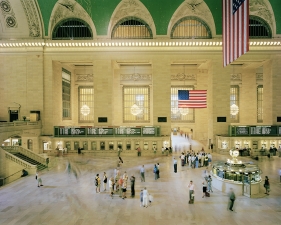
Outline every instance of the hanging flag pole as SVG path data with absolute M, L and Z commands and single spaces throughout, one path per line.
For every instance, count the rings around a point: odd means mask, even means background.
M 249 0 L 223 0 L 223 65 L 224 67 L 234 61 L 242 55 L 249 51 Z

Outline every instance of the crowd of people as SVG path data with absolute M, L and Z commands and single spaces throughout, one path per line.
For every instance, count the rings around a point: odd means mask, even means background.
M 211 153 L 206 153 L 202 147 L 202 150 L 196 153 L 195 151 L 191 150 L 186 152 L 182 152 L 180 157 L 181 161 L 181 166 L 183 166 L 187 165 L 191 168 L 207 167 L 211 164 L 212 160 L 212 156 Z

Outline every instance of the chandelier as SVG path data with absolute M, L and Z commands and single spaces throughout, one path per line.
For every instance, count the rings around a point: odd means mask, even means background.
M 177 114 L 179 110 L 178 108 L 172 108 L 171 111 L 173 114 Z
M 89 115 L 90 111 L 90 108 L 86 105 L 85 104 L 81 107 L 80 112 L 83 113 L 81 114 L 85 116 Z
M 136 116 L 137 115 L 141 113 L 142 111 L 142 110 L 138 105 L 134 104 L 131 106 L 131 114 Z
M 236 104 L 232 104 L 230 107 L 230 114 L 234 116 L 238 114 L 239 110 L 239 108 Z
M 189 109 L 187 108 L 180 108 L 179 111 L 183 116 L 187 115 L 189 113 Z

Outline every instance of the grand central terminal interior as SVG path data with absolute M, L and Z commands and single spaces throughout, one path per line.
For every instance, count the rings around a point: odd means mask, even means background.
M 279 174 L 281 163 L 281 4 L 279 0 L 249 0 L 249 51 L 225 67 L 223 60 L 223 10 L 222 1 L 204 0 L 49 0 L 0 0 L 0 224 L 147 224 L 247 224 L 255 224 L 261 221 L 265 224 L 281 224 L 281 188 Z M 94 179 L 96 174 L 112 176 L 118 157 L 118 149 L 122 149 L 121 156 L 124 162 L 119 171 L 136 176 L 136 197 L 123 200 L 118 197 L 111 199 L 108 190 L 99 195 L 95 193 Z M 203 151 L 212 154 L 212 160 L 218 167 L 209 166 L 208 171 L 213 177 L 213 192 L 210 198 L 201 198 L 204 167 L 192 169 L 186 165 L 181 167 L 179 154 L 192 150 L 198 152 Z M 252 175 L 239 171 L 239 180 L 225 181 L 226 177 L 220 176 L 219 168 L 232 157 L 228 153 L 236 150 L 240 153 L 234 161 L 250 167 L 254 163 L 255 169 Z M 191 92 L 201 89 L 205 94 L 205 106 L 181 108 L 180 104 L 179 91 Z M 139 206 L 139 193 L 145 186 L 154 197 L 154 202 L 146 209 Z M 227 211 L 228 198 L 227 189 L 233 184 L 240 189 L 236 191 L 235 212 Z M 188 204 L 190 179 L 195 183 L 195 205 Z M 269 176 L 271 184 L 271 195 L 264 195 L 264 176 Z M 161 177 L 154 181 L 153 165 L 160 162 Z M 140 183 L 139 169 L 143 164 L 146 169 L 146 183 Z M 66 168 L 69 162 L 79 171 L 77 176 L 67 174 Z M 45 186 L 38 188 L 34 177 L 38 170 Z M 178 173 L 173 172 L 173 158 L 178 159 Z M 162 153 L 163 148 L 172 148 L 168 155 Z M 21 177 L 23 168 L 28 172 L 28 177 Z M 234 176 L 231 171 L 224 171 L 229 178 Z M 206 212 L 206 218 L 202 216 L 199 212 Z M 140 147 L 141 157 L 136 155 Z M 257 183 L 251 184 L 251 176 Z M 245 176 L 249 185 L 244 184 Z

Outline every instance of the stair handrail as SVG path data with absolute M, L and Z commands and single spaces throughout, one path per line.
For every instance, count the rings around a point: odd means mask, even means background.
M 17 179 L 21 178 L 21 175 L 17 176 L 13 179 L 10 178 L 13 177 L 19 173 L 22 173 L 22 170 L 20 170 L 6 177 L 4 177 L 4 182 L 3 184 L 4 186 L 6 182 L 7 184 L 12 182 L 13 181 L 17 180 Z
M 20 146 L 2 146 L 3 149 L 9 152 L 17 153 L 17 152 L 21 153 L 26 156 L 46 166 L 47 166 L 46 161 L 47 160 L 43 157 L 35 153 L 30 150 L 24 148 Z

